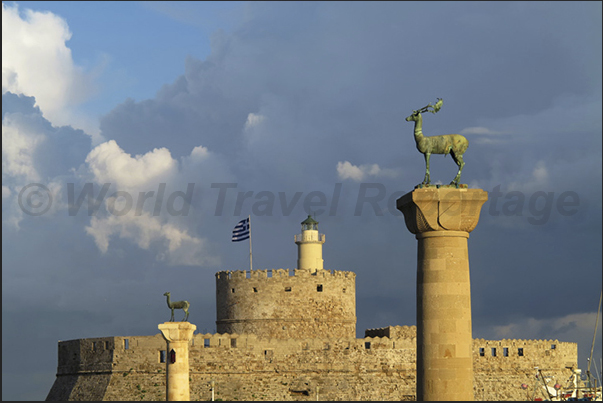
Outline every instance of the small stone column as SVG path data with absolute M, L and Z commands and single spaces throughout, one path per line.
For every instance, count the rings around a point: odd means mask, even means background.
M 167 322 L 157 325 L 167 343 L 166 358 L 166 401 L 190 401 L 189 375 L 189 344 L 196 329 L 196 325 L 186 322 Z M 172 363 L 170 354 L 173 349 L 175 356 L 175 362 Z
M 470 277 L 467 241 L 469 234 L 477 225 L 482 205 L 488 199 L 487 192 L 480 189 L 428 187 L 417 189 L 397 199 L 397 207 L 404 215 L 407 228 L 418 239 L 417 272 L 417 386 L 416 401 L 474 401 Z

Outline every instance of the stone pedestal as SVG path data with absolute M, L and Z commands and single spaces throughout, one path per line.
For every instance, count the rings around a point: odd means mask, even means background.
M 417 401 L 467 401 L 474 400 L 470 280 L 467 241 L 469 234 L 477 225 L 482 205 L 487 199 L 487 192 L 480 189 L 466 189 L 428 187 L 415 190 L 397 199 L 397 207 L 404 215 L 407 228 L 418 239 L 417 272 Z
M 157 325 L 167 343 L 166 358 L 166 401 L 190 401 L 189 375 L 189 343 L 192 339 L 196 326 L 187 322 L 167 322 Z M 175 354 L 175 362 L 171 363 L 171 351 L 173 350 Z

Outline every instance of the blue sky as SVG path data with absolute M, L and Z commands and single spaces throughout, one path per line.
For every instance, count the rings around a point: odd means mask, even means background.
M 443 97 L 444 105 L 437 114 L 424 116 L 423 130 L 426 135 L 461 133 L 470 140 L 461 182 L 490 192 L 479 222 L 469 239 L 474 338 L 555 339 L 579 343 L 579 366 L 585 369 L 601 290 L 601 132 L 601 2 L 3 2 L 2 232 L 3 296 L 3 400 L 44 400 L 55 378 L 57 341 L 85 337 L 156 334 L 156 324 L 167 318 L 163 292 L 191 301 L 191 321 L 202 331 L 215 331 L 215 271 L 248 268 L 248 248 L 230 241 L 231 230 L 241 218 L 252 215 L 254 268 L 295 268 L 297 250 L 293 240 L 309 210 L 314 211 L 327 240 L 324 246 L 325 268 L 357 272 L 357 337 L 362 337 L 366 328 L 415 324 L 416 241 L 393 206 L 395 199 L 422 181 L 424 158 L 415 148 L 412 123 L 403 120 L 414 110 Z M 106 183 L 110 184 L 95 214 L 89 214 L 87 201 L 71 215 L 69 188 L 76 197 L 89 185 L 97 197 Z M 457 171 L 451 158 L 435 155 L 430 159 L 433 183 L 448 183 Z M 601 320 L 594 357 L 601 357 Z M 158 200 L 163 185 L 166 197 Z
M 240 2 L 116 2 L 112 1 L 94 2 L 29 1 L 25 2 L 4 2 L 8 5 L 17 4 L 21 11 L 27 8 L 38 11 L 49 11 L 62 17 L 67 23 L 72 34 L 68 44 L 72 52 L 73 63 L 89 71 L 103 70 L 98 79 L 98 91 L 81 108 L 92 115 L 107 113 L 117 104 L 129 97 L 138 101 L 153 97 L 161 86 L 176 79 L 181 73 L 187 56 L 203 59 L 210 54 L 210 35 L 218 28 L 229 32 L 236 17 Z

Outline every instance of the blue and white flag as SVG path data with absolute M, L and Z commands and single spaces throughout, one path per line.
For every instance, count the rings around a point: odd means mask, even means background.
M 250 228 L 249 217 L 242 220 L 234 227 L 232 235 L 232 241 L 235 242 L 246 240 L 250 237 Z

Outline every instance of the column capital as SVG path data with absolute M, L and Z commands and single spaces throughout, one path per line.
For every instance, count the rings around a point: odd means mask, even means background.
M 158 327 L 166 341 L 169 342 L 188 341 L 192 339 L 194 331 L 196 330 L 197 326 L 188 322 L 164 322 L 166 323 L 159 324 Z
M 482 206 L 488 198 L 488 193 L 482 189 L 454 188 L 429 188 L 417 188 L 397 199 L 396 207 L 404 214 L 406 226 L 411 233 L 419 234 L 431 231 L 462 231 L 469 233 L 475 228 L 478 222 Z

